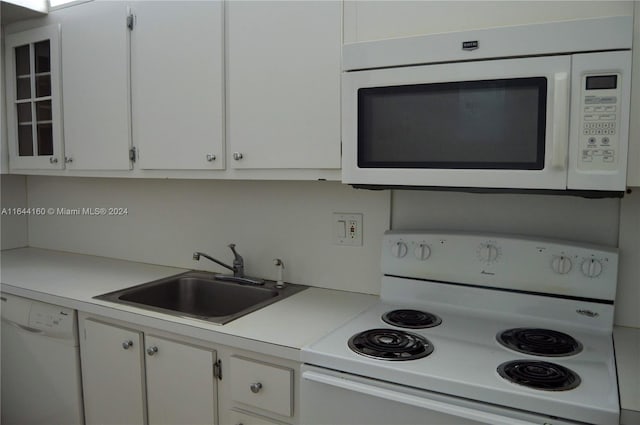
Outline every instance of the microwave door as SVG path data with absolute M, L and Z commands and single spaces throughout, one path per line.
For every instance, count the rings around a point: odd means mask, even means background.
M 435 65 L 351 72 L 343 74 L 343 182 L 353 184 L 505 188 L 566 189 L 567 170 L 570 58 L 566 57 L 538 58 Z

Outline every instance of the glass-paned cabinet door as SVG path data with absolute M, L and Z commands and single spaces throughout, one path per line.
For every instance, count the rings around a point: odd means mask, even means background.
M 64 165 L 62 147 L 62 126 L 60 110 L 60 65 L 59 54 L 60 48 L 59 39 L 60 29 L 58 24 L 5 35 L 5 52 L 8 136 L 9 137 L 10 169 L 62 169 Z

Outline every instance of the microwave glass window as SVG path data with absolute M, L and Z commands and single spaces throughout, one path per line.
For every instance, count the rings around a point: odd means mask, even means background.
M 532 170 L 544 168 L 547 78 L 527 78 L 396 86 L 359 89 L 358 95 L 358 166 L 362 168 L 380 167 L 399 168 L 514 169 Z

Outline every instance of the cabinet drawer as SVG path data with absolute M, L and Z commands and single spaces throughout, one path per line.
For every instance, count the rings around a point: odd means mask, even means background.
M 229 416 L 231 420 L 231 425 L 284 425 L 280 422 L 276 422 L 270 419 L 251 414 L 249 414 L 234 409 L 229 412 Z
M 230 360 L 231 392 L 234 401 L 252 406 L 284 416 L 292 416 L 293 396 L 293 373 L 291 369 L 238 357 L 233 355 Z

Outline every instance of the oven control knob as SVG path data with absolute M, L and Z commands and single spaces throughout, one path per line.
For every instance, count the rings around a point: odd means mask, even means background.
M 566 274 L 570 272 L 572 265 L 571 259 L 563 255 L 559 256 L 555 256 L 553 257 L 551 265 L 554 272 L 560 274 Z
M 429 246 L 430 245 L 428 245 L 424 243 L 421 243 L 415 248 L 414 253 L 415 258 L 421 261 L 427 260 L 430 256 L 431 254 L 431 250 Z
M 602 272 L 603 268 L 601 261 L 592 258 L 590 259 L 586 259 L 583 261 L 581 266 L 582 272 L 586 277 L 594 278 L 599 276 Z
M 479 248 L 478 253 L 480 260 L 487 262 L 487 263 L 492 262 L 497 260 L 500 254 L 500 250 L 496 245 L 489 243 L 484 243 Z
M 401 241 L 398 241 L 392 245 L 391 250 L 393 256 L 398 258 L 402 258 L 407 254 L 408 250 L 407 244 Z

